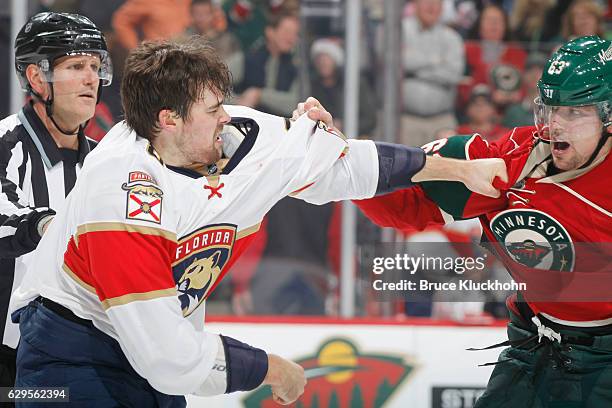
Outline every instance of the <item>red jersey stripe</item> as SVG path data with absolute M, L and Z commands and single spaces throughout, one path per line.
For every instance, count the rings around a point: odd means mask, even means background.
M 148 227 L 118 223 L 87 224 L 78 228 L 78 247 L 77 240 L 71 239 L 64 257 L 67 273 L 80 284 L 89 290 L 93 288 L 102 302 L 109 306 L 125 303 L 129 301 L 162 296 L 169 296 L 169 290 L 175 295 L 175 283 L 170 265 L 176 248 L 176 240 L 174 235 L 166 231 Z

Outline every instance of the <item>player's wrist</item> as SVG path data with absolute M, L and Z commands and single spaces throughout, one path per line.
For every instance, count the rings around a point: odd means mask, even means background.
M 464 174 L 465 168 L 463 168 L 465 161 L 437 156 L 432 156 L 428 155 L 426 158 L 425 164 L 421 170 L 412 179 L 413 182 L 433 181 L 462 181 Z
M 272 386 L 275 385 L 279 385 L 281 381 L 279 373 L 279 365 L 282 364 L 282 360 L 279 356 L 272 354 L 268 354 L 268 369 L 265 377 L 263 383 L 264 384 Z
M 476 163 L 469 160 L 456 160 L 456 171 L 451 172 L 456 178 L 456 180 L 465 184 L 472 177 L 472 173 L 474 170 L 474 164 Z

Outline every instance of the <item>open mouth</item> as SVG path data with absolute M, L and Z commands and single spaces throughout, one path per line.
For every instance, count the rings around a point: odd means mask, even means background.
M 557 141 L 552 143 L 553 149 L 554 151 L 561 152 L 566 150 L 569 149 L 570 145 L 568 142 L 561 141 Z
M 215 141 L 216 143 L 223 144 L 224 141 L 222 136 L 223 126 L 221 126 L 217 128 L 215 134 L 216 132 Z

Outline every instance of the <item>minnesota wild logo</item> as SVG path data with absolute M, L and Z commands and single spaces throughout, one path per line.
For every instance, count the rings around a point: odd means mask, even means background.
M 494 235 L 503 245 L 506 251 L 516 262 L 532 268 L 561 271 L 572 271 L 574 266 L 575 254 L 573 243 L 566 229 L 556 220 L 544 212 L 536 210 L 513 210 L 502 211 L 491 220 L 490 227 Z
M 336 408 L 345 407 L 358 408 L 371 407 L 376 408 L 381 407 L 415 368 L 415 366 L 408 364 L 403 357 L 384 354 L 361 354 L 355 345 L 348 340 L 339 338 L 334 338 L 324 343 L 319 349 L 315 355 L 296 361 L 304 367 L 308 383 L 304 393 L 295 404 L 295 408 Z M 244 399 L 244 406 L 248 408 L 254 408 L 279 407 L 272 399 L 272 395 L 269 387 L 264 387 L 252 393 Z

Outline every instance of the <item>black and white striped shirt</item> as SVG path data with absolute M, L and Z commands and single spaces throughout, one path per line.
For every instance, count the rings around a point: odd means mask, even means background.
M 11 294 L 19 284 L 26 269 L 30 254 L 36 247 L 41 237 L 38 231 L 38 222 L 61 206 L 74 185 L 84 159 L 96 142 L 86 138 L 81 131 L 78 136 L 78 151 L 58 147 L 50 134 L 30 104 L 26 105 L 19 113 L 8 117 L 0 122 L 0 326 L 3 330 L 2 335 L 2 344 L 15 348 L 19 338 L 18 326 L 12 323 L 8 314 L 8 306 Z

